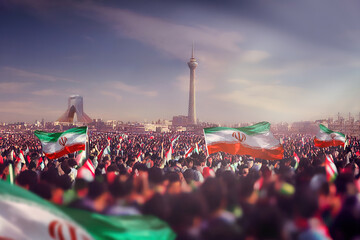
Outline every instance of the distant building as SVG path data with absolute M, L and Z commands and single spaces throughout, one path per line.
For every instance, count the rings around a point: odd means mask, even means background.
M 289 131 L 290 133 L 299 134 L 316 134 L 318 131 L 318 127 L 314 122 L 310 121 L 304 121 L 300 122 L 296 122 L 292 123 L 289 127 Z
M 188 124 L 188 116 L 180 115 L 176 116 L 173 116 L 172 123 L 172 127 L 176 127 L 189 125 Z

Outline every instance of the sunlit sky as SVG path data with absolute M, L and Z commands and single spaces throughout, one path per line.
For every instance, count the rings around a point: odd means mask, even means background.
M 223 0 L 213 1 L 153 1 L 145 0 L 101 1 L 1 0 L 0 5 L 0 122 L 31 121 L 37 120 L 54 121 L 67 109 L 67 97 L 75 93 L 84 96 L 84 110 L 90 117 L 108 120 L 136 121 L 170 119 L 175 115 L 186 115 L 188 106 L 189 70 L 187 63 L 191 55 L 191 46 L 195 42 L 195 56 L 199 64 L 196 70 L 196 107 L 198 120 L 208 122 L 229 123 L 267 121 L 272 122 L 312 120 L 334 116 L 338 113 L 359 115 L 360 109 L 360 1 L 322 0 L 282 1 L 260 0 L 238 1 Z

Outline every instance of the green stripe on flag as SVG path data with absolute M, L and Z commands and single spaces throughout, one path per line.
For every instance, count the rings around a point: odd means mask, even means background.
M 6 178 L 6 181 L 10 183 L 10 184 L 14 184 L 14 177 L 15 177 L 13 165 L 11 162 L 8 166 L 8 172 L 9 172 Z
M 108 239 L 112 240 L 119 239 L 140 239 L 171 240 L 176 238 L 175 234 L 167 224 L 155 217 L 139 215 L 133 216 L 113 216 L 103 215 L 91 212 L 53 204 L 26 190 L 15 185 L 11 185 L 4 181 L 0 181 L 0 202 L 8 199 L 12 202 L 16 202 L 16 206 L 23 204 L 30 207 L 30 212 L 26 212 L 26 214 L 15 212 L 12 213 L 12 218 L 18 219 L 24 222 L 24 220 L 28 221 L 33 217 L 35 225 L 30 229 L 16 228 L 24 230 L 23 235 L 31 236 L 45 231 L 45 235 L 37 239 L 49 239 L 48 233 L 49 223 L 55 220 L 59 220 L 63 219 L 72 221 L 85 230 L 95 239 Z M 41 219 L 44 225 L 38 224 L 36 212 L 39 206 L 44 210 L 58 217 L 60 219 Z M 6 209 L 0 209 L 0 219 L 6 215 Z M 0 227 L 0 235 L 5 234 L 7 230 Z M 13 221 L 8 223 L 8 225 L 17 224 Z
M 344 137 L 345 137 L 345 134 L 344 134 L 340 132 L 336 132 L 329 129 L 322 124 L 319 125 L 321 131 L 328 134 L 335 133 L 336 133 Z
M 270 123 L 268 122 L 259 122 L 259 123 L 249 126 L 238 128 L 219 127 L 208 128 L 204 128 L 204 133 L 207 134 L 215 133 L 219 131 L 228 130 L 240 131 L 243 132 L 248 135 L 253 135 L 265 133 L 269 131 L 270 129 Z
M 87 132 L 87 126 L 82 126 L 84 127 L 79 127 L 70 129 L 66 131 L 62 132 L 51 133 L 37 130 L 34 132 L 35 136 L 37 136 L 41 142 L 57 142 L 59 138 L 60 137 L 65 134 L 71 133 L 80 135 L 88 133 Z
M 175 239 L 176 235 L 169 227 L 166 223 L 153 216 L 146 216 L 140 215 L 115 217 L 117 216 L 110 216 L 93 213 L 78 209 L 73 209 L 65 207 L 59 207 L 74 220 L 87 230 L 89 234 L 96 239 L 145 239 L 162 240 Z

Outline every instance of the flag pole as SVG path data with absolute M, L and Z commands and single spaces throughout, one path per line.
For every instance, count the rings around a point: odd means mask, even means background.
M 206 150 L 207 156 L 208 157 L 209 157 L 208 146 L 207 147 L 206 135 L 204 129 L 203 130 L 204 137 Z
M 89 160 L 89 139 L 88 130 L 88 126 L 86 132 L 86 137 L 85 152 L 85 157 L 86 155 L 85 160 L 83 163 L 81 163 L 81 167 L 85 162 L 86 161 L 87 161 L 88 158 Z

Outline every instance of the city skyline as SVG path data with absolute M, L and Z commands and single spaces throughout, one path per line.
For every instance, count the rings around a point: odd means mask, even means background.
M 360 66 L 360 40 L 359 15 L 360 3 L 355 1 L 300 1 L 294 2 L 270 1 L 183 1 L 176 3 L 160 1 L 87 1 L 4 0 L 0 4 L 0 28 L 2 32 L 0 39 L 0 122 L 35 121 L 43 118 L 47 121 L 55 121 L 66 109 L 68 96 L 78 94 L 84 97 L 84 111 L 94 118 L 125 121 L 153 121 L 159 119 L 170 119 L 176 115 L 186 115 L 188 111 L 189 89 L 189 69 L 187 65 L 193 40 L 196 46 L 196 56 L 199 66 L 196 70 L 196 116 L 202 122 L 226 123 L 267 121 L 272 122 L 289 122 L 327 118 L 340 112 L 345 116 L 350 112 L 357 118 L 359 112 Z

